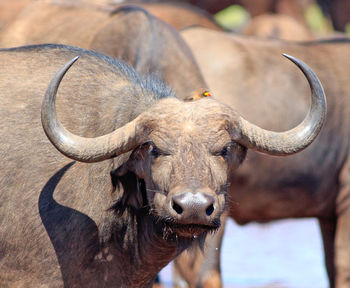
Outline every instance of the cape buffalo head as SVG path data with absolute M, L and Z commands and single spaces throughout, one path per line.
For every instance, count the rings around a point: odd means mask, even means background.
M 310 110 L 304 121 L 292 130 L 280 133 L 265 130 L 250 123 L 241 117 L 231 108 L 210 97 L 191 102 L 185 102 L 173 97 L 166 97 L 155 101 L 134 119 L 109 134 L 94 138 L 86 138 L 75 135 L 65 129 L 58 120 L 55 109 L 55 96 L 60 83 L 65 74 L 77 58 L 71 60 L 55 75 L 45 95 L 42 107 L 42 121 L 45 132 L 55 147 L 65 155 L 78 161 L 95 162 L 112 158 L 127 152 L 131 152 L 129 159 L 121 166 L 112 172 L 112 176 L 122 183 L 124 188 L 124 197 L 120 201 L 126 202 L 137 209 L 146 203 L 151 214 L 177 235 L 188 237 L 219 228 L 220 218 L 226 206 L 225 192 L 228 176 L 244 159 L 247 148 L 273 155 L 284 155 L 296 153 L 311 143 L 318 133 L 325 118 L 326 106 L 323 89 L 318 79 L 308 67 L 298 59 L 287 56 L 300 68 L 307 78 L 311 88 L 312 102 Z M 119 201 L 117 209 L 123 209 Z

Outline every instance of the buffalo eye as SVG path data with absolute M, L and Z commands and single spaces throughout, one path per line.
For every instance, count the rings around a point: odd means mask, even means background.
M 154 158 L 156 158 L 160 156 L 160 152 L 158 148 L 153 144 L 151 144 L 149 148 L 149 150 L 151 154 Z
M 243 148 L 245 152 L 245 150 L 244 147 L 240 145 L 239 144 L 234 142 L 229 142 L 231 143 L 228 143 L 223 147 L 221 151 L 218 151 L 215 155 L 223 157 L 225 159 L 227 159 L 230 154 L 232 154 L 233 151 L 237 151 L 239 154 Z
M 222 150 L 221 149 L 220 156 L 222 156 L 224 158 L 226 158 L 231 151 L 231 144 L 226 145 Z
M 245 157 L 247 152 L 247 148 L 235 142 L 228 142 L 221 150 L 217 150 L 213 155 L 218 157 L 218 156 L 222 158 L 224 160 L 229 163 L 230 166 L 233 166 L 238 167 L 243 161 Z
M 161 153 L 160 152 L 158 148 L 157 148 L 153 142 L 149 141 L 149 142 L 144 143 L 142 146 L 146 148 L 149 154 L 150 154 L 155 158 L 159 157 Z
M 154 158 L 158 158 L 160 156 L 167 156 L 171 154 L 165 152 L 165 151 L 159 149 L 153 142 L 150 141 L 143 144 L 142 147 L 144 147 L 149 155 L 150 155 Z

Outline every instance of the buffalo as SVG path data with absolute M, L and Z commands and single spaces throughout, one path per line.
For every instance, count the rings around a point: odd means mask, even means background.
M 158 271 L 185 249 L 194 245 L 202 246 L 206 235 L 220 228 L 220 218 L 226 206 L 226 192 L 229 182 L 228 178 L 244 159 L 248 148 L 270 155 L 289 155 L 304 149 L 315 139 L 325 119 L 326 107 L 324 92 L 318 79 L 308 66 L 296 58 L 286 56 L 301 69 L 310 84 L 312 99 L 310 109 L 304 120 L 294 128 L 280 133 L 264 130 L 242 118 L 230 107 L 208 96 L 195 101 L 183 101 L 161 81 L 151 76 L 141 76 L 125 63 L 95 52 L 62 45 L 38 45 L 1 50 L 0 86 L 2 93 L 0 99 L 0 152 L 3 165 L 0 171 L 0 215 L 1 287 L 150 287 Z M 78 56 L 81 57 L 71 69 Z
M 65 6 L 49 2 L 35 1 L 29 5 L 23 13 L 5 29 L 0 34 L 0 47 L 10 47 L 34 44 L 54 43 L 59 44 L 66 44 L 96 51 L 126 62 L 133 66 L 139 74 L 156 74 L 172 87 L 179 96 L 184 99 L 190 99 L 198 93 L 198 89 L 206 89 L 206 84 L 189 48 L 177 32 L 167 24 L 151 14 L 143 8 L 138 6 L 124 6 L 109 12 L 105 12 L 83 6 Z
M 57 12 L 68 15 L 74 11 L 79 14 L 81 10 L 86 11 L 93 11 L 98 12 L 91 18 L 94 22 L 94 17 L 98 17 L 103 14 L 108 15 L 118 8 L 130 4 L 142 7 L 157 17 L 166 22 L 177 30 L 192 26 L 197 26 L 206 27 L 212 29 L 221 30 L 221 27 L 217 24 L 212 16 L 204 10 L 192 5 L 186 3 L 164 2 L 154 2 L 145 0 L 133 1 L 92 0 L 41 0 L 37 1 L 27 0 L 2 0 L 0 4 L 0 29 L 12 24 L 12 22 L 23 19 L 34 13 L 39 17 L 37 23 L 39 23 L 41 18 L 48 19 L 44 15 L 51 12 L 52 7 L 58 8 Z M 51 14 L 51 21 L 53 20 L 52 16 L 56 14 Z M 40 6 L 42 11 L 39 12 Z
M 350 91 L 349 80 L 350 39 L 338 39 L 299 43 L 291 43 L 274 40 L 269 41 L 198 28 L 183 30 L 182 35 L 192 50 L 214 96 L 237 110 L 243 116 L 266 128 L 281 131 L 292 126 L 300 120 L 308 107 L 308 100 L 304 97 L 307 88 L 296 73 L 286 73 L 289 69 L 288 63 L 280 62 L 277 55 L 284 51 L 307 61 L 316 72 L 324 85 L 329 107 L 325 126 L 317 140 L 309 147 L 297 155 L 285 158 L 266 157 L 260 153 L 249 152 L 246 160 L 240 169 L 229 177 L 230 186 L 228 190 L 229 214 L 239 225 L 251 222 L 266 222 L 277 219 L 315 217 L 319 220 L 324 244 L 326 265 L 331 287 L 350 287 L 349 276 L 350 268 L 348 240 L 350 235 L 348 206 L 349 150 L 349 129 Z M 202 255 L 185 257 L 176 263 L 179 273 L 194 287 L 204 283 L 209 274 L 215 276 L 217 287 L 221 287 L 219 260 L 219 256 L 215 248 L 220 246 L 220 232 L 208 243 L 207 260 L 206 265 L 201 265 Z M 275 120 L 282 117 L 289 119 L 283 122 Z M 206 49 L 201 48 L 206 44 Z

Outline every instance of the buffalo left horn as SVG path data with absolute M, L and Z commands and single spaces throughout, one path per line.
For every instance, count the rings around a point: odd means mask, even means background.
M 79 57 L 75 57 L 67 63 L 59 70 L 51 81 L 43 99 L 41 114 L 41 119 L 44 130 L 47 136 L 54 146 L 62 153 L 68 157 L 81 162 L 97 162 L 114 157 L 131 150 L 135 148 L 147 139 L 147 134 L 144 130 L 145 125 L 142 126 L 141 115 L 125 125 L 108 134 L 94 138 L 87 138 L 78 136 L 71 133 L 63 127 L 57 117 L 55 104 L 57 91 L 61 81 L 68 70 Z
M 312 70 L 305 63 L 298 59 L 288 55 L 282 54 L 287 58 L 296 64 L 303 73 L 307 79 L 311 90 L 311 106 L 305 118 L 299 125 L 292 129 L 285 132 L 274 132 L 263 129 L 249 122 L 241 117 L 239 118 L 240 134 L 236 140 L 239 143 L 249 148 L 266 154 L 283 156 L 285 155 L 293 154 L 309 146 L 318 134 L 325 120 L 327 108 L 325 94 L 321 84 L 319 80 Z

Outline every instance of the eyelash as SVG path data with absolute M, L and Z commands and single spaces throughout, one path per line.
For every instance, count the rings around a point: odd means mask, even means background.
M 150 145 L 151 150 L 150 152 L 154 158 L 155 158 L 159 157 L 161 153 L 160 152 L 157 147 L 153 144 Z
M 221 156 L 225 158 L 226 158 L 228 154 L 231 150 L 231 146 L 229 145 L 226 146 L 221 150 L 220 155 Z
M 153 142 L 147 142 L 142 145 L 146 145 L 150 146 L 148 148 L 148 153 L 150 153 L 154 158 L 158 158 L 161 155 L 166 155 L 164 156 L 169 155 L 161 151 L 157 148 Z
M 232 143 L 229 143 L 219 152 L 214 155 L 220 156 L 226 159 L 229 154 L 230 154 L 233 149 L 238 149 L 240 145 L 234 142 L 230 142 Z

